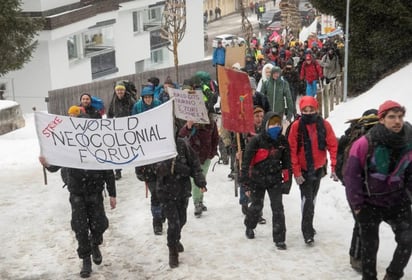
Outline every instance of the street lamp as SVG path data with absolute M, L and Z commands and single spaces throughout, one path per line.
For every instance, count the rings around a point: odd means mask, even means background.
M 345 64 L 344 71 L 344 84 L 343 101 L 345 102 L 347 101 L 347 97 L 348 77 L 348 62 L 349 42 L 349 14 L 350 0 L 347 0 L 346 15 L 345 38 L 345 47 L 344 66 Z

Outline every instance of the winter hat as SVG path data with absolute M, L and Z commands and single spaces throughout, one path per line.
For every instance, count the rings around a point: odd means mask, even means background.
M 119 83 L 115 86 L 115 90 L 126 90 L 126 88 L 123 83 Z
M 237 62 L 232 65 L 232 69 L 238 70 L 242 70 L 241 69 L 240 63 Z
M 148 79 L 148 83 L 149 82 L 155 86 L 158 86 L 160 82 L 159 78 L 155 77 L 152 77 Z
M 301 98 L 299 102 L 299 107 L 301 111 L 306 107 L 309 106 L 313 107 L 317 112 L 318 108 L 318 104 L 317 100 L 313 97 L 309 96 L 305 96 Z
M 264 111 L 261 107 L 257 106 L 255 106 L 253 114 L 254 113 L 255 114 L 260 112 L 264 112 Z
M 271 70 L 272 75 L 274 73 L 281 73 L 281 68 L 277 66 L 274 66 Z
M 274 115 L 274 116 L 270 118 L 268 122 L 268 126 L 275 125 L 281 125 L 281 120 L 280 116 L 276 115 Z
M 77 117 L 79 114 L 80 116 L 81 111 L 79 106 L 73 105 L 75 106 L 71 106 L 68 111 L 68 115 L 73 115 Z
M 379 106 L 378 113 L 378 117 L 381 118 L 385 117 L 386 114 L 389 110 L 396 109 L 394 108 L 398 109 L 404 113 L 405 112 L 405 108 L 398 103 L 394 101 L 390 100 L 388 100 Z
M 154 91 L 153 91 L 152 87 L 147 86 L 145 87 L 144 87 L 141 93 L 142 98 L 144 96 L 148 96 L 152 95 L 152 96 L 154 95 Z
M 89 97 L 91 101 L 91 95 L 88 93 L 82 93 L 80 96 L 80 102 L 82 98 L 84 95 L 90 96 Z

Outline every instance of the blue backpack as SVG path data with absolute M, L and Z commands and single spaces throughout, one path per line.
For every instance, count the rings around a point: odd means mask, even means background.
M 91 106 L 98 110 L 101 116 L 103 116 L 105 113 L 105 107 L 104 102 L 101 98 L 96 96 L 92 96 L 91 99 Z

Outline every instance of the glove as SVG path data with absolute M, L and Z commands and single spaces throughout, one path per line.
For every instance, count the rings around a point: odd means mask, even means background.
M 283 168 L 282 173 L 283 182 L 288 182 L 289 180 L 289 171 L 288 169 L 284 169 Z
M 334 179 L 332 180 L 336 182 L 340 180 L 339 179 L 334 171 L 333 173 L 332 171 L 330 178 Z
M 296 179 L 295 180 L 298 185 L 300 185 L 304 183 L 305 182 L 305 178 L 302 176 L 298 176 L 294 178 Z

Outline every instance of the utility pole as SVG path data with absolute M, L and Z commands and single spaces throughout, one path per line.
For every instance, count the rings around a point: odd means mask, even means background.
M 345 47 L 344 66 L 344 84 L 343 101 L 346 102 L 347 100 L 348 77 L 348 63 L 349 43 L 349 14 L 350 0 L 347 0 L 346 15 L 345 37 Z

